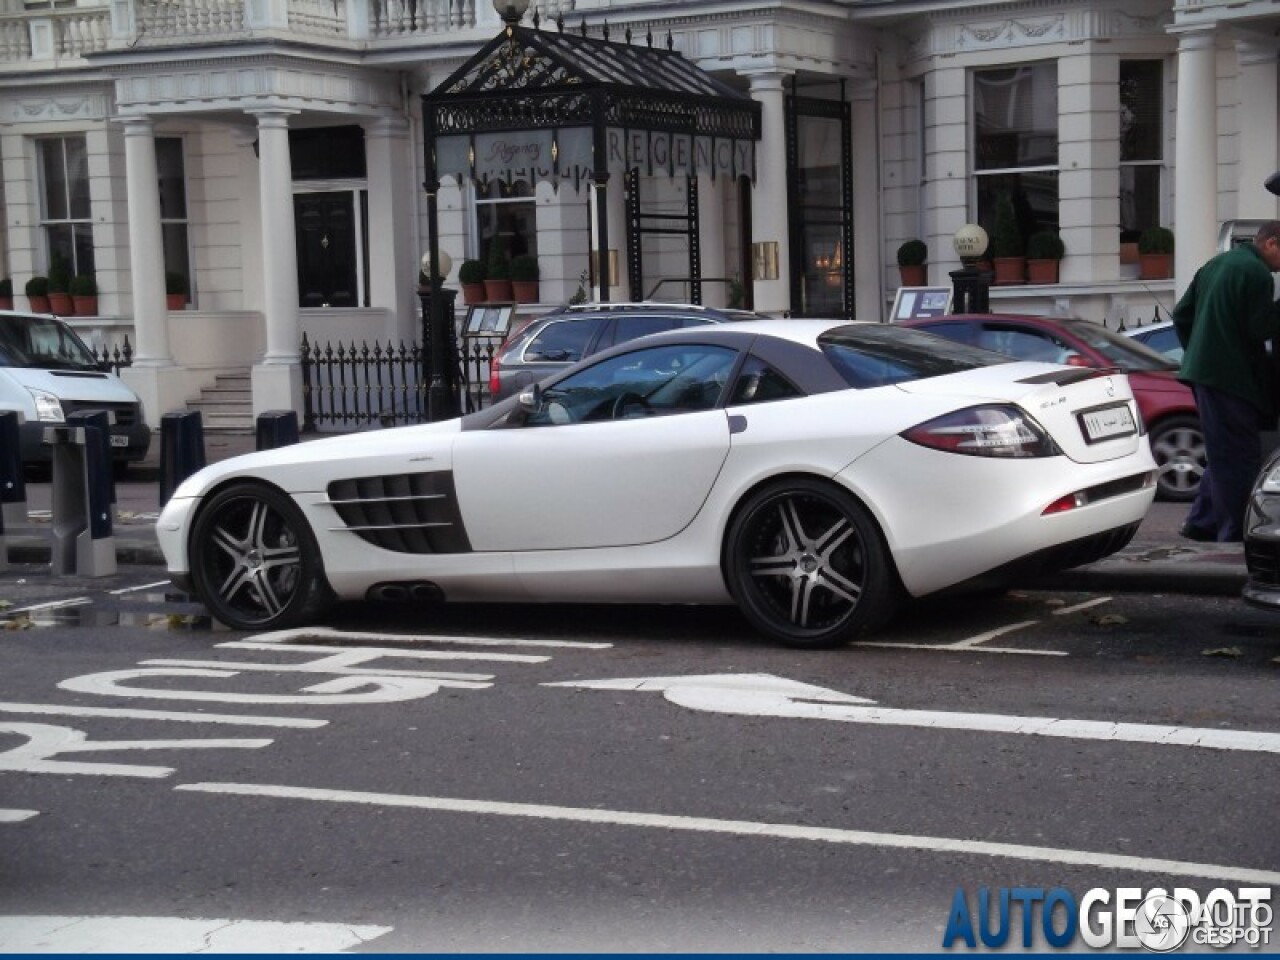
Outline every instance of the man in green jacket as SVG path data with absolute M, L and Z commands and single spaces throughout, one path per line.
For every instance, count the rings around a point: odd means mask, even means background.
M 1199 269 L 1171 315 L 1184 351 L 1179 378 L 1193 388 L 1205 439 L 1207 465 L 1181 534 L 1192 540 L 1232 542 L 1242 541 L 1244 516 L 1252 485 L 1261 465 L 1260 430 L 1274 420 L 1276 383 L 1265 342 L 1280 338 L 1280 316 L 1276 313 L 1274 272 L 1280 271 L 1280 220 L 1264 223 L 1254 240 L 1217 255 Z

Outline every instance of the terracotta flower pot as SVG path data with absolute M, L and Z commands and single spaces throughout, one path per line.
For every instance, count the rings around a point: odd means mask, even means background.
M 14 301 L 12 297 L 6 297 L 0 296 L 0 310 L 14 310 Z
M 50 311 L 61 316 L 69 316 L 74 315 L 74 303 L 69 293 L 61 292 L 50 292 L 48 296 Z
M 1058 282 L 1060 261 L 1053 259 L 1029 259 L 1026 266 L 1027 270 L 1027 283 L 1032 284 L 1054 284 Z
M 47 295 L 43 296 L 39 295 L 29 295 L 28 298 L 31 312 L 46 314 L 52 312 L 51 304 Z
M 1172 270 L 1173 254 L 1149 254 L 1145 253 L 1139 255 L 1140 279 L 1166 279 L 1172 277 Z
M 486 294 L 486 299 L 490 302 L 511 302 L 514 298 L 511 280 L 500 280 L 486 279 L 484 283 Z
M 994 261 L 995 281 L 996 285 L 1005 285 L 1022 284 L 1026 282 L 1026 257 L 995 257 Z
M 75 315 L 89 317 L 98 315 L 99 304 L 99 300 L 98 296 L 94 296 L 72 295 Z
M 476 283 L 462 283 L 461 287 L 464 303 L 470 305 L 481 303 L 485 301 L 485 283 L 483 281 Z
M 529 281 L 512 281 L 512 288 L 515 301 L 521 303 L 538 303 L 540 298 L 540 281 L 536 280 Z
M 186 294 L 166 294 L 166 306 L 169 311 L 180 311 L 186 308 Z
M 902 286 L 923 286 L 927 284 L 927 265 L 923 264 L 913 264 L 909 265 L 899 265 L 899 269 Z

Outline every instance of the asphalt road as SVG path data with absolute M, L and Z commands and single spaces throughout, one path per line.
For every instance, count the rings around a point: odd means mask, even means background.
M 1280 637 L 1274 617 L 1229 598 L 1016 591 L 915 606 L 873 643 L 827 652 L 794 652 L 760 642 L 732 609 L 460 606 L 431 610 L 352 604 L 337 609 L 325 632 L 263 641 L 213 627 L 194 604 L 165 596 L 160 570 L 138 567 L 99 581 L 52 580 L 33 568 L 0 575 L 0 600 L 10 603 L 0 642 L 0 948 L 30 948 L 31 916 L 208 918 L 339 926 L 351 949 L 370 951 L 939 951 L 957 889 L 972 898 L 980 887 L 1109 888 L 1280 886 L 1280 838 L 1272 827 L 1280 791 Z M 105 936 L 124 946 L 135 933 L 114 926 Z

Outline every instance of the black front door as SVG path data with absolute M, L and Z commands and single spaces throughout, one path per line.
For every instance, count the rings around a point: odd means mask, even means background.
M 301 307 L 352 307 L 357 305 L 356 235 L 353 194 L 349 192 L 325 192 L 294 195 L 300 302 Z

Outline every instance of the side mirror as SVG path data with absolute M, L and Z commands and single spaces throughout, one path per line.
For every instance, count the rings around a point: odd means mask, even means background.
M 1264 183 L 1266 189 L 1271 193 L 1276 195 L 1280 195 L 1280 170 L 1267 177 Z
M 517 407 L 524 415 L 529 416 L 537 413 L 541 410 L 543 403 L 543 398 L 541 386 L 536 383 L 530 387 L 520 392 L 517 399 Z

